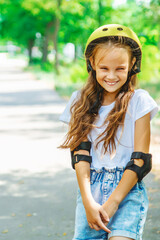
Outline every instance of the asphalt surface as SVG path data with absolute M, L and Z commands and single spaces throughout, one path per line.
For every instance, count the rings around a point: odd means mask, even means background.
M 60 123 L 58 119 L 67 102 L 59 97 L 59 96 L 46 81 L 39 81 L 30 73 L 23 71 L 26 64 L 25 60 L 15 59 L 8 59 L 6 55 L 1 53 L 0 58 L 0 136 L 1 156 L 0 179 L 0 240 L 71 240 L 73 235 L 74 227 L 74 217 L 76 202 L 76 196 L 77 186 L 75 174 L 70 165 L 70 154 L 68 150 L 63 150 L 57 149 L 58 145 L 63 142 L 67 129 L 67 125 Z M 150 206 L 144 232 L 144 240 L 160 240 L 160 165 L 159 161 L 160 145 L 159 135 L 155 135 L 152 138 L 151 150 L 154 156 L 154 166 L 153 170 L 145 179 L 146 184 L 150 201 Z

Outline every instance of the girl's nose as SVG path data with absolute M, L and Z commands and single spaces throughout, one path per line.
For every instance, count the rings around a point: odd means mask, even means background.
M 112 71 L 111 71 L 107 73 L 107 79 L 111 79 L 109 80 L 115 79 L 115 73 Z

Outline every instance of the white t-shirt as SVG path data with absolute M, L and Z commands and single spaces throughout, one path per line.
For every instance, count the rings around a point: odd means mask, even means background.
M 105 130 L 106 126 L 99 128 L 93 128 L 87 137 L 90 142 L 91 140 L 91 150 L 92 162 L 91 167 L 94 168 L 99 169 L 103 167 L 108 168 L 121 167 L 125 167 L 130 159 L 131 155 L 134 150 L 134 133 L 135 121 L 150 112 L 150 119 L 152 119 L 158 111 L 158 107 L 156 103 L 153 99 L 148 92 L 142 89 L 136 89 L 129 103 L 128 109 L 125 117 L 123 133 L 121 128 L 118 129 L 115 141 L 116 143 L 116 152 L 111 155 L 111 157 L 109 153 L 104 154 L 103 149 L 103 141 L 98 145 L 98 149 L 95 148 L 96 138 Z M 74 91 L 64 111 L 61 115 L 59 119 L 65 123 L 69 123 L 71 115 L 70 111 L 70 107 L 74 100 L 77 100 L 78 94 L 80 97 L 79 91 Z M 99 118 L 93 123 L 98 127 L 102 125 L 108 114 L 114 106 L 115 102 L 111 104 L 106 106 L 101 106 L 99 110 Z M 119 144 L 116 139 L 120 139 Z

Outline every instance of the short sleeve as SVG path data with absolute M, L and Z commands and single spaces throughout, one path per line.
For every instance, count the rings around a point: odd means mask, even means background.
M 78 90 L 74 92 L 73 92 L 64 110 L 62 114 L 60 115 L 59 120 L 67 124 L 70 122 L 71 114 L 70 110 L 71 106 L 75 99 L 76 101 L 77 97 L 79 91 Z
M 135 121 L 150 112 L 150 120 L 152 120 L 154 116 L 155 116 L 158 111 L 158 106 L 154 99 L 151 97 L 147 91 L 142 89 L 137 89 L 139 90 L 134 90 L 136 91 L 134 95 L 133 100 L 135 103 L 135 110 L 134 108 L 135 116 Z

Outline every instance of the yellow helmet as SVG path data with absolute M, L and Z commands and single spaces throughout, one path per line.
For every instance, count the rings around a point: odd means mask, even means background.
M 136 73 L 140 72 L 141 58 L 142 53 L 141 50 L 142 47 L 140 42 L 136 34 L 128 27 L 122 25 L 116 24 L 107 24 L 109 25 L 104 25 L 96 29 L 90 36 L 87 41 L 85 49 L 85 53 L 86 59 L 89 51 L 90 52 L 91 52 L 97 43 L 107 41 L 107 37 L 112 37 L 112 36 L 116 37 L 117 36 L 121 36 L 125 38 L 126 39 L 126 43 L 133 49 L 133 54 L 136 58 L 136 63 L 135 61 L 134 68 L 136 65 L 136 69 L 134 70 L 132 70 L 132 75 Z M 87 59 L 87 65 L 88 73 L 91 69 L 91 67 L 89 64 L 89 60 Z

